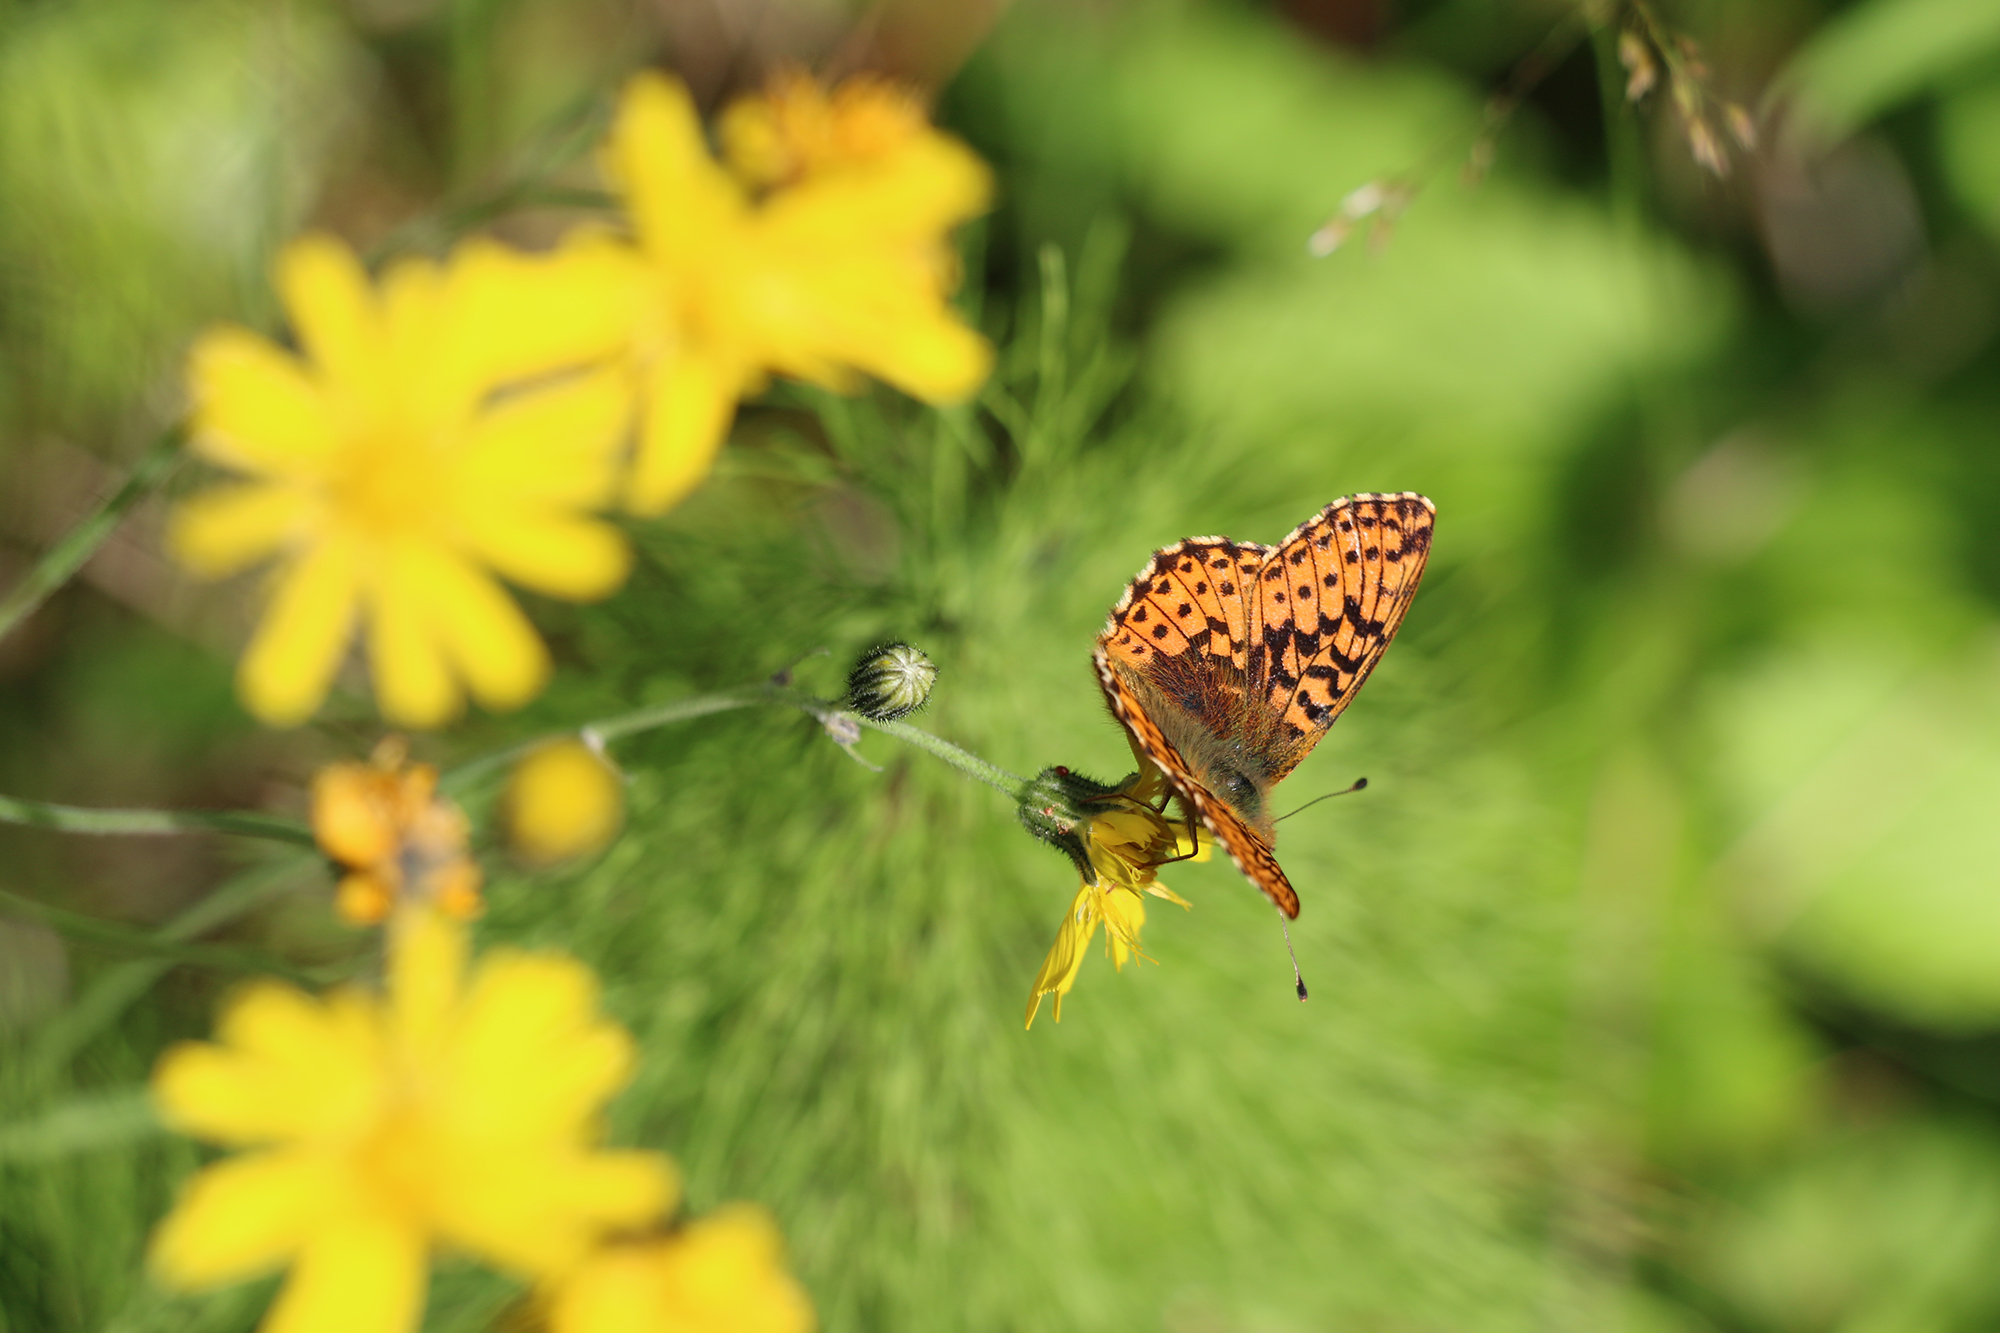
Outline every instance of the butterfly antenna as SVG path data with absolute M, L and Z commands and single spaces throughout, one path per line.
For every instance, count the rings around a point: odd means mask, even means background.
M 1287 948 L 1294 969 L 1297 998 L 1302 1002 L 1307 1000 L 1308 992 L 1298 965 L 1295 952 L 1289 937 L 1288 924 L 1282 909 L 1278 913 Z
M 1302 812 L 1321 801 L 1359 792 L 1368 788 L 1368 778 L 1361 777 L 1348 787 L 1338 791 L 1319 796 L 1273 821 L 1280 822 Z

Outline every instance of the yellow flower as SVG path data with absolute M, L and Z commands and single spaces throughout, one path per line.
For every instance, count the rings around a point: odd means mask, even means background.
M 957 318 L 946 300 L 957 276 L 945 233 L 985 208 L 991 182 L 983 164 L 961 144 L 925 129 L 915 150 L 888 152 L 866 171 L 810 171 L 795 183 L 755 197 L 707 149 L 695 108 L 682 85 L 645 73 L 627 85 L 606 151 L 606 168 L 622 192 L 635 235 L 629 249 L 601 236 L 581 236 L 565 247 L 568 257 L 593 273 L 621 253 L 631 267 L 632 343 L 645 401 L 628 501 L 640 513 L 658 513 L 677 503 L 707 474 L 739 400 L 775 371 L 844 392 L 856 388 L 859 370 L 933 402 L 958 400 L 976 389 L 990 368 L 991 348 Z
M 608 844 L 617 833 L 622 819 L 624 794 L 620 776 L 601 755 L 579 740 L 565 739 L 542 745 L 523 758 L 512 771 L 503 801 L 510 841 L 517 854 L 530 863 L 544 865 L 592 854 Z
M 292 243 L 277 260 L 276 280 L 302 351 L 296 355 L 245 329 L 224 327 L 203 335 L 189 357 L 194 452 L 250 479 L 206 491 L 178 507 L 169 540 L 180 559 L 202 576 L 222 577 L 275 557 L 269 604 L 239 667 L 239 688 L 250 710 L 276 725 L 304 721 L 322 701 L 359 621 L 366 626 L 369 665 L 383 712 L 400 725 L 435 726 L 458 712 L 463 686 L 489 707 L 513 707 L 539 691 L 548 671 L 547 651 L 494 573 L 547 595 L 583 601 L 608 595 L 626 576 L 630 553 L 617 530 L 586 515 L 614 497 L 630 411 L 629 378 L 609 368 L 551 380 L 548 373 L 608 354 L 623 331 L 565 265 L 471 241 L 442 265 L 417 258 L 396 263 L 374 290 L 351 250 L 325 237 Z
M 792 68 L 774 78 L 763 95 L 740 98 L 725 111 L 717 127 L 726 162 L 737 175 L 755 189 L 769 189 L 839 172 L 898 167 L 897 155 L 911 153 L 950 154 L 964 151 L 930 126 L 925 109 L 913 91 L 882 77 L 864 74 L 848 78 L 829 91 L 805 71 Z
M 1145 921 L 1144 894 L 1155 895 L 1187 908 L 1191 905 L 1156 880 L 1159 865 L 1182 859 L 1207 860 L 1211 845 L 1203 828 L 1192 841 L 1184 823 L 1167 820 L 1154 804 L 1165 794 L 1164 778 L 1149 764 L 1111 793 L 1091 801 L 1084 827 L 1078 830 L 1093 874 L 1084 881 L 1035 980 L 1024 1022 L 1030 1029 L 1044 995 L 1054 994 L 1054 1020 L 1059 1022 L 1063 997 L 1073 988 L 1087 947 L 1101 922 L 1105 929 L 1107 951 L 1119 971 L 1132 955 L 1142 956 L 1139 937 Z
M 551 1310 L 550 1333 L 809 1333 L 815 1326 L 814 1312 L 803 1290 L 782 1266 L 782 1242 L 775 1224 L 762 1209 L 736 1203 L 664 1237 L 615 1243 L 596 1252 L 556 1293 Z
M 288 1265 L 291 1271 L 263 1325 L 266 1333 L 409 1333 L 421 1319 L 428 1258 L 436 1247 L 464 1252 L 525 1277 L 551 1280 L 575 1268 L 607 1231 L 653 1224 L 679 1192 L 670 1162 L 655 1154 L 592 1147 L 602 1104 L 628 1079 L 634 1052 L 625 1032 L 597 1015 L 594 976 L 571 958 L 493 951 L 467 977 L 465 928 L 425 910 L 399 913 L 392 931 L 386 996 L 346 989 L 319 1000 L 269 980 L 253 984 L 224 1011 L 215 1043 L 183 1043 L 167 1051 L 156 1068 L 151 1091 L 165 1121 L 178 1130 L 245 1150 L 194 1175 L 151 1241 L 150 1262 L 162 1280 L 180 1289 L 225 1284 Z
M 405 746 L 393 738 L 380 744 L 369 763 L 332 763 L 315 774 L 312 790 L 312 827 L 321 850 L 347 870 L 336 891 L 336 911 L 352 924 L 369 925 L 383 921 L 398 901 L 425 902 L 457 920 L 479 915 L 481 873 L 468 854 L 468 822 L 459 807 L 437 794 L 438 771 L 429 764 L 405 765 Z

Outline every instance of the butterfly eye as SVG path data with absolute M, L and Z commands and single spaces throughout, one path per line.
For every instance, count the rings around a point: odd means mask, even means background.
M 1241 807 L 1256 794 L 1256 787 L 1247 776 L 1238 772 L 1225 770 L 1218 775 L 1219 785 L 1234 805 Z

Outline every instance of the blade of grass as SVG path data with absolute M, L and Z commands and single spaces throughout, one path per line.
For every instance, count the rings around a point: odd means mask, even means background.
M 0 602 L 0 639 L 6 636 L 76 572 L 113 532 L 124 515 L 162 482 L 181 458 L 182 426 L 177 423 L 163 431 L 142 454 L 124 483 L 56 544 Z
M 45 1075 L 73 1057 L 79 1049 L 153 986 L 178 961 L 170 958 L 149 958 L 119 965 L 105 971 L 62 1013 L 43 1028 L 25 1054 L 22 1065 L 31 1075 Z M 248 913 L 291 883 L 310 862 L 309 857 L 288 857 L 241 873 L 164 925 L 152 938 L 163 944 L 183 943 Z
M 242 811 L 195 811 L 89 808 L 25 800 L 0 795 L 0 822 L 75 833 L 107 835 L 157 835 L 209 832 L 261 838 L 309 847 L 314 845 L 313 833 L 302 824 L 282 817 Z

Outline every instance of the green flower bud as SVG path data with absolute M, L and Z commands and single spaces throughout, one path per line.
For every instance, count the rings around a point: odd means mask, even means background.
M 1061 766 L 1052 766 L 1041 771 L 1022 788 L 1017 803 L 1017 813 L 1024 827 L 1037 838 L 1063 851 L 1076 865 L 1085 883 L 1096 883 L 1096 872 L 1091 868 L 1081 830 L 1089 821 L 1088 808 L 1094 800 L 1119 791 Z
M 872 649 L 862 655 L 849 678 L 845 707 L 873 721 L 884 722 L 901 719 L 923 707 L 929 698 L 939 669 L 923 652 L 899 640 Z

